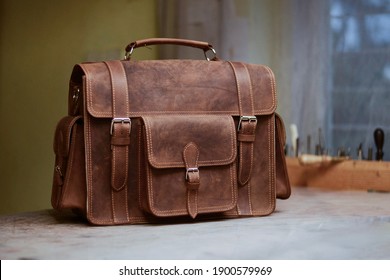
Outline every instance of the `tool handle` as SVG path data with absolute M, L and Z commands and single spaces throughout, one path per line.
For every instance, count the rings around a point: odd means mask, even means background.
M 132 53 L 134 49 L 151 45 L 166 45 L 164 44 L 173 45 L 178 45 L 196 48 L 203 50 L 207 60 L 217 60 L 216 52 L 212 45 L 207 42 L 192 40 L 185 39 L 167 38 L 151 38 L 145 39 L 135 41 L 127 45 L 125 49 L 126 53 L 125 59 L 129 60 Z M 210 59 L 207 55 L 208 51 L 213 51 L 214 57 Z
M 328 155 L 317 155 L 307 154 L 303 154 L 298 157 L 298 160 L 301 165 L 307 165 L 324 164 L 335 163 L 347 160 L 349 160 L 349 157 L 341 156 L 337 157 L 333 157 Z
M 299 156 L 298 160 L 301 165 L 307 165 L 318 164 L 326 162 L 329 162 L 333 159 L 329 156 L 324 155 L 320 155 L 302 154 L 304 155 Z
M 383 155 L 384 137 L 384 132 L 382 129 L 378 128 L 374 130 L 374 139 L 377 150 L 376 155 L 376 160 L 381 160 L 383 159 Z

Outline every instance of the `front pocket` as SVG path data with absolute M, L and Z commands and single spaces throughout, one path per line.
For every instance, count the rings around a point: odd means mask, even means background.
M 153 116 L 142 117 L 143 122 L 142 131 L 143 136 L 140 143 L 140 166 L 145 168 L 140 173 L 139 187 L 140 191 L 139 201 L 142 209 L 156 216 L 163 217 L 189 215 L 194 219 L 198 214 L 207 213 L 223 212 L 235 208 L 237 203 L 237 184 L 236 165 L 235 161 L 237 154 L 235 126 L 232 116 L 218 115 L 155 115 Z

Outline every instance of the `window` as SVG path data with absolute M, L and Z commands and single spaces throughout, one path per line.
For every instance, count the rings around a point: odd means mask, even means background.
M 300 153 L 309 152 L 309 135 L 311 153 L 315 152 L 315 146 L 321 144 L 325 150 L 333 155 L 340 149 L 350 150 L 350 156 L 357 158 L 357 150 L 361 143 L 365 157 L 369 148 L 372 147 L 375 155 L 373 132 L 378 126 L 385 131 L 385 160 L 390 160 L 390 0 L 293 0 L 261 1 L 253 0 L 237 1 L 233 0 L 165 1 L 160 0 L 161 36 L 189 38 L 212 42 L 220 57 L 227 60 L 238 60 L 269 65 L 275 73 L 278 91 L 278 110 L 285 122 L 288 143 L 291 148 L 293 142 L 289 127 L 293 124 L 297 124 L 300 141 Z M 190 50 L 179 48 L 175 55 L 161 56 L 168 57 L 188 58 Z
M 373 138 L 373 130 L 378 127 L 384 129 L 386 138 L 390 140 L 390 0 L 332 0 L 330 7 L 330 16 L 332 60 L 331 93 L 332 114 L 330 127 L 333 146 L 338 147 L 351 148 L 351 156 L 356 156 L 356 148 L 362 143 L 364 155 L 367 156 L 367 151 L 370 146 L 376 150 Z M 385 142 L 385 159 L 390 160 L 390 146 L 389 141 Z

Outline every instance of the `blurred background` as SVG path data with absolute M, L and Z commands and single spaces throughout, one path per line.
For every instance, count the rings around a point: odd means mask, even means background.
M 390 0 L 130 0 L 70 0 L 64 1 L 36 0 L 0 0 L 0 201 L 0 214 L 28 211 L 50 208 L 51 183 L 54 164 L 54 155 L 52 147 L 55 126 L 58 120 L 67 113 L 67 88 L 73 65 L 80 62 L 122 59 L 127 44 L 138 39 L 153 37 L 173 37 L 207 41 L 215 47 L 218 57 L 225 60 L 237 60 L 270 66 L 275 73 L 278 92 L 278 110 L 285 122 L 289 146 L 291 146 L 290 125 L 296 124 L 301 142 L 300 153 L 308 152 L 308 135 L 311 140 L 310 152 L 314 152 L 314 145 L 320 141 L 328 153 L 334 154 L 343 147 L 353 157 L 357 158 L 357 150 L 360 144 L 366 157 L 369 146 L 376 150 L 373 139 L 373 132 L 378 126 L 385 131 L 385 160 L 390 160 L 390 141 L 386 142 L 390 132 Z M 204 59 L 203 54 L 192 48 L 171 46 L 136 49 L 133 59 L 147 59 L 180 58 Z

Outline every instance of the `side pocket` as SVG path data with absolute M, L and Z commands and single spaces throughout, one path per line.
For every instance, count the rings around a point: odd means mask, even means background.
M 276 113 L 276 133 L 275 135 L 276 141 L 276 197 L 279 199 L 288 199 L 291 194 L 291 189 L 288 175 L 287 171 L 287 167 L 284 153 L 284 149 L 286 138 L 284 124 L 282 118 Z
M 86 195 L 85 160 L 84 155 L 84 148 L 83 125 L 81 116 L 66 116 L 59 121 L 56 128 L 53 149 L 54 147 L 55 160 L 53 180 L 51 202 L 53 208 L 58 210 L 65 209 L 69 209 L 80 210 L 85 213 Z

